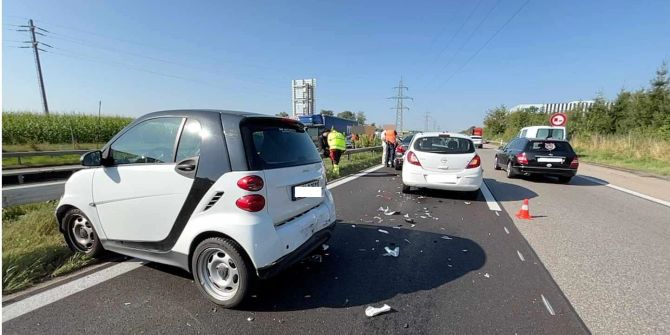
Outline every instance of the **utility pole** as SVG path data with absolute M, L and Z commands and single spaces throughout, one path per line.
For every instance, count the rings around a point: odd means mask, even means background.
M 430 112 L 426 112 L 425 115 L 425 120 L 424 131 L 430 131 L 435 129 L 430 129 L 431 127 L 431 119 Z
M 397 95 L 393 97 L 389 97 L 388 99 L 396 99 L 396 107 L 390 107 L 396 110 L 396 119 L 395 123 L 396 131 L 400 134 L 403 130 L 403 113 L 405 110 L 409 110 L 409 108 L 404 106 L 404 100 L 408 99 L 413 100 L 413 98 L 408 96 L 404 96 L 404 90 L 408 90 L 408 87 L 404 86 L 403 83 L 402 76 L 399 83 L 399 86 L 393 88 L 398 90 Z
M 20 48 L 33 48 L 38 76 L 38 80 L 43 106 L 44 113 L 48 115 L 49 113 L 48 105 L 43 78 L 40 59 L 39 56 L 39 51 L 47 52 L 38 46 L 43 45 L 49 47 L 53 47 L 45 43 L 37 41 L 36 35 L 47 36 L 42 33 L 35 30 L 42 30 L 40 31 L 49 32 L 44 29 L 35 26 L 32 19 L 30 19 L 28 25 L 22 25 L 18 27 L 26 28 L 28 29 L 20 29 L 16 31 L 22 31 L 30 33 L 31 40 L 23 43 L 29 43 L 32 45 L 30 47 L 26 46 Z

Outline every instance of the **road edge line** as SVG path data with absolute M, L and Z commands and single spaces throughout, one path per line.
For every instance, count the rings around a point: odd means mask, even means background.
M 576 176 L 595 183 L 600 185 L 609 187 L 616 190 L 638 197 L 670 208 L 670 202 L 640 193 L 620 186 L 614 185 L 610 183 L 601 181 L 589 176 L 583 175 L 578 175 Z
M 495 212 L 502 211 L 502 210 L 492 193 L 484 181 L 483 180 L 480 189 L 486 201 L 487 205 L 491 211 L 497 211 Z
M 380 165 L 374 166 L 351 175 L 335 181 L 331 183 L 327 184 L 327 189 L 331 189 L 336 187 L 354 180 L 371 172 L 373 172 L 380 169 L 384 167 L 384 166 L 385 165 L 381 164 Z
M 63 284 L 8 305 L 2 308 L 2 323 L 6 322 L 62 299 L 79 292 L 118 276 L 139 268 L 149 262 L 136 259 L 132 259 L 93 273 L 76 280 Z

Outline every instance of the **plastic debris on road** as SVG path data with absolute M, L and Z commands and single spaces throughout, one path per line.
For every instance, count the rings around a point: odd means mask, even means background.
M 130 302 L 123 303 L 125 304 L 123 305 L 127 306 L 131 304 Z
M 324 244 L 322 244 L 322 250 L 324 251 L 328 250 L 329 246 L 330 245 Z
M 322 256 L 317 254 L 318 255 L 312 255 L 310 258 L 311 261 L 314 262 L 318 263 L 322 263 Z
M 385 214 L 384 215 L 388 216 L 400 214 L 400 212 L 396 211 L 387 211 L 383 213 Z
M 383 256 L 387 256 L 398 257 L 399 255 L 399 247 L 395 247 L 394 249 L 390 249 L 389 247 L 385 247 L 386 254 L 383 254 Z
M 425 216 L 420 216 L 420 218 L 424 219 L 428 218 Z
M 378 216 L 374 216 L 373 219 L 377 219 L 379 221 L 377 222 L 378 224 L 382 222 L 383 220 L 382 218 Z
M 490 276 L 487 272 L 486 274 L 485 272 L 484 277 L 489 278 L 490 278 Z
M 247 321 L 251 322 L 255 320 L 255 318 L 253 317 L 249 317 L 248 316 Z
M 391 307 L 389 305 L 385 304 L 381 307 L 377 307 L 369 306 L 365 309 L 365 315 L 368 317 L 373 317 L 378 315 L 384 313 L 391 311 Z
M 381 229 L 378 229 L 378 230 L 380 233 L 389 234 L 389 232 L 385 230 Z
M 405 218 L 405 222 L 410 223 L 414 223 L 414 219 L 409 218 Z
M 389 211 L 389 207 L 388 206 L 384 209 L 383 207 L 379 207 L 378 211 L 381 212 L 385 212 Z
M 444 235 L 446 236 L 442 236 L 441 238 L 447 240 L 452 240 L 452 238 L 448 236 Z
M 465 201 L 464 203 L 467 205 L 470 205 L 472 203 L 470 202 Z
M 404 216 L 405 218 L 409 218 L 409 214 L 405 214 Z
M 410 244 L 412 243 L 407 239 L 404 239 L 404 241 L 405 241 Z

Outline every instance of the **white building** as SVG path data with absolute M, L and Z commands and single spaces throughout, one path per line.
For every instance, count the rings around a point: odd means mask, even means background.
M 510 109 L 510 112 L 513 112 L 533 107 L 537 108 L 541 112 L 553 113 L 562 112 L 567 112 L 577 108 L 584 110 L 589 108 L 596 102 L 593 100 L 579 100 L 575 101 L 561 103 L 556 103 L 534 104 L 520 104 L 515 106 Z

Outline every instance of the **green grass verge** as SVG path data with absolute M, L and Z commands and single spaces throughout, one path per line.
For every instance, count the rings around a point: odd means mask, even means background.
M 591 136 L 576 137 L 570 140 L 571 143 L 583 162 L 590 162 L 667 176 L 670 176 L 670 142 L 655 138 L 636 136 L 602 136 L 595 135 Z
M 340 175 L 336 176 L 332 170 L 332 165 L 329 159 L 325 159 L 324 162 L 327 172 L 327 178 L 329 181 L 352 174 L 356 173 L 367 168 L 381 164 L 381 150 L 376 152 L 367 152 L 352 154 L 350 161 L 347 157 L 346 154 L 341 157 L 340 164 Z
M 80 254 L 74 254 L 66 245 L 58 229 L 54 214 L 56 201 L 8 207 L 2 209 L 2 285 L 2 293 L 7 294 L 27 288 L 43 280 L 71 272 L 95 261 L 90 258 Z
M 21 163 L 20 165 L 17 157 L 2 157 L 2 167 L 5 169 L 32 167 L 66 165 L 74 165 L 79 164 L 80 155 L 69 155 L 65 156 L 37 156 L 21 158 Z M 2 152 L 16 152 L 39 151 L 79 150 L 92 150 L 101 148 L 105 143 L 75 143 L 74 147 L 71 143 L 55 144 L 42 143 L 44 144 L 25 144 L 3 145 Z
M 608 152 L 588 151 L 577 151 L 581 162 L 601 164 L 614 167 L 618 167 L 633 170 L 666 176 L 670 176 L 670 163 L 651 159 L 638 159 L 627 156 L 616 155 Z

